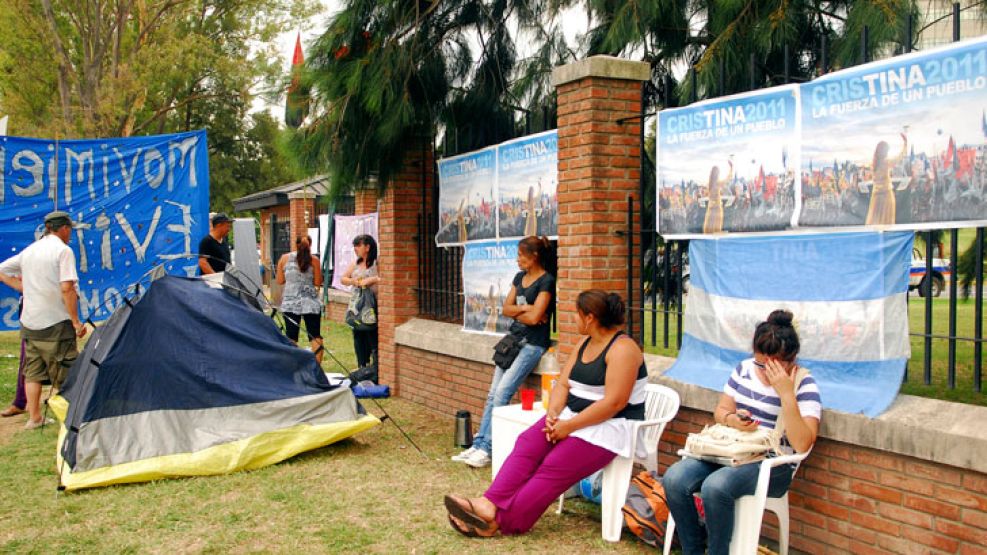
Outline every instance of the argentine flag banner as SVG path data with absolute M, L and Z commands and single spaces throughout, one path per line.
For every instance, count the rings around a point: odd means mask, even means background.
M 750 355 L 754 329 L 772 310 L 783 308 L 791 310 L 802 347 L 797 361 L 811 372 L 817 382 L 825 408 L 875 417 L 888 408 L 898 393 L 910 351 L 907 311 L 907 292 L 913 232 L 853 233 L 770 236 L 693 240 L 689 245 L 690 285 L 686 306 L 682 348 L 676 361 L 665 376 L 720 391 L 735 366 Z

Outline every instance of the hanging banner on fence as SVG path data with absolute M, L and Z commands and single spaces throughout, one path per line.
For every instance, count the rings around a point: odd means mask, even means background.
M 896 397 L 910 354 L 907 308 L 908 279 L 913 236 L 911 232 L 878 233 L 868 232 L 793 236 L 739 237 L 729 241 L 695 240 L 689 244 L 691 283 L 686 308 L 681 351 L 665 376 L 720 391 L 741 360 L 751 357 L 751 341 L 756 325 L 777 308 L 792 310 L 801 343 L 798 359 L 814 376 L 826 408 L 875 417 L 887 409 Z
M 439 193 L 439 230 L 436 236 L 436 244 L 440 246 L 460 245 L 468 241 L 494 239 L 496 235 L 495 187 L 496 183 L 496 146 L 478 151 L 444 159 L 438 162 L 440 188 Z
M 70 244 L 76 256 L 79 278 L 81 315 L 85 319 L 102 320 L 121 302 L 121 295 L 155 265 L 163 264 L 168 273 L 193 276 L 197 270 L 196 242 L 208 232 L 209 180 L 207 141 L 205 130 L 180 134 L 118 139 L 55 141 L 14 137 L 0 137 L 0 261 L 14 255 L 33 242 L 42 231 L 44 214 L 56 209 L 68 211 L 77 224 Z M 18 329 L 16 292 L 0 284 L 0 330 Z
M 745 134 L 750 108 L 756 113 L 757 103 L 786 93 L 792 87 L 779 87 L 658 113 L 658 217 L 660 233 L 670 239 L 695 237 L 723 232 L 785 230 L 779 214 L 794 212 L 795 229 L 832 228 L 928 229 L 983 226 L 987 221 L 987 84 L 987 38 L 982 37 L 919 53 L 904 55 L 835 72 L 799 86 L 795 99 L 796 123 L 785 100 L 784 128 L 775 116 L 782 110 L 769 100 L 763 107 L 768 120 L 756 120 L 752 135 Z M 758 201 L 774 188 L 776 202 L 788 203 L 787 191 L 795 191 L 795 201 L 791 209 Z M 750 146 L 742 157 L 736 153 L 746 145 L 734 143 L 734 128 Z M 767 161 L 762 179 L 760 159 Z
M 378 213 L 370 213 L 356 216 L 334 215 L 333 264 L 334 269 L 332 283 L 333 288 L 349 292 L 353 287 L 342 284 L 341 279 L 347 270 L 355 263 L 357 258 L 353 246 L 353 240 L 360 235 L 369 235 L 378 241 Z
M 692 106 L 661 111 L 658 115 L 657 134 L 659 233 L 667 237 L 696 236 L 725 232 L 778 231 L 790 228 L 795 207 L 796 174 L 798 149 L 798 87 L 787 86 L 700 103 Z
M 553 130 L 500 144 L 497 148 L 497 181 L 498 239 L 519 238 L 535 235 L 556 239 L 558 234 L 558 200 L 557 196 L 558 174 L 558 146 L 557 131 Z
M 987 216 L 987 41 L 983 38 L 928 51 L 900 56 L 825 75 L 803 86 L 802 204 L 799 226 L 895 226 L 909 229 L 982 225 Z
M 465 301 L 464 310 L 464 331 L 494 334 L 502 334 L 507 332 L 513 320 L 501 314 L 505 299 L 512 286 L 512 280 L 519 270 L 517 264 L 517 241 L 486 241 L 466 243 L 462 266 L 463 284 Z

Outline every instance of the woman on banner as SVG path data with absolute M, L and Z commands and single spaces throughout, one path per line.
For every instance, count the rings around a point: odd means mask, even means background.
M 872 163 L 873 181 L 869 206 L 865 221 L 866 225 L 893 225 L 895 221 L 896 206 L 895 197 L 891 175 L 892 168 L 906 155 L 908 142 L 906 134 L 901 133 L 903 144 L 901 154 L 896 158 L 889 161 L 888 156 L 890 145 L 885 141 L 879 142 L 875 149 Z
M 725 187 L 728 187 L 733 178 L 733 164 L 730 160 L 728 176 L 723 180 L 719 180 L 719 166 L 714 166 L 711 170 L 708 185 L 708 195 L 707 206 L 702 230 L 704 234 L 708 234 L 719 233 L 723 231 L 724 210 L 722 203 L 722 192 Z
M 323 355 L 323 342 L 320 331 L 322 306 L 319 290 L 323 282 L 319 259 L 311 253 L 311 240 L 307 237 L 297 237 L 296 242 L 296 251 L 284 254 L 278 261 L 276 279 L 284 288 L 281 307 L 285 320 L 285 333 L 290 340 L 297 344 L 301 323 L 304 322 L 309 341 L 317 361 L 321 364 Z
M 648 375 L 641 349 L 636 342 L 622 331 L 625 315 L 625 304 L 619 295 L 598 290 L 580 292 L 576 302 L 578 333 L 582 335 L 578 348 L 569 358 L 552 391 L 546 415 L 519 436 L 511 453 L 484 494 L 475 498 L 447 495 L 445 499 L 449 522 L 456 531 L 471 537 L 489 537 L 499 532 L 506 535 L 522 534 L 530 530 L 545 511 L 560 495 L 581 479 L 603 468 L 618 455 L 630 457 L 631 432 L 634 421 L 644 419 Z
M 492 412 L 495 407 L 506 405 L 515 394 L 522 382 L 538 364 L 542 356 L 550 345 L 550 329 L 549 322 L 555 306 L 555 270 L 556 258 L 550 242 L 546 237 L 529 236 L 519 242 L 517 260 L 520 271 L 514 277 L 503 307 L 503 314 L 513 319 L 509 333 L 522 342 L 521 350 L 508 368 L 495 367 L 479 430 L 471 447 L 452 457 L 453 461 L 460 462 L 479 468 L 490 465 Z
M 773 430 L 781 417 L 783 429 L 782 447 L 783 451 L 805 453 L 814 445 L 818 432 L 822 409 L 819 389 L 813 377 L 800 368 L 796 360 L 800 346 L 791 311 L 776 310 L 756 326 L 752 343 L 753 357 L 742 361 L 731 374 L 714 412 L 715 422 L 743 431 L 753 431 L 762 425 Z M 724 555 L 728 552 L 733 532 L 735 501 L 741 497 L 754 494 L 760 468 L 759 464 L 727 466 L 692 458 L 684 458 L 671 466 L 662 479 L 668 507 L 675 521 L 684 555 L 703 554 Z M 781 497 L 788 489 L 793 477 L 794 468 L 789 465 L 780 465 L 772 469 L 768 490 L 769 497 Z M 693 495 L 700 493 L 705 513 L 706 527 L 701 525 Z
M 357 259 L 346 271 L 340 280 L 342 284 L 357 288 L 369 288 L 376 298 L 378 289 L 379 277 L 379 268 L 377 264 L 378 250 L 377 244 L 372 236 L 365 234 L 356 236 L 352 242 Z M 362 368 L 370 365 L 372 360 L 376 361 L 376 354 L 378 346 L 378 336 L 377 327 L 367 330 L 353 329 L 353 338 L 358 367 Z

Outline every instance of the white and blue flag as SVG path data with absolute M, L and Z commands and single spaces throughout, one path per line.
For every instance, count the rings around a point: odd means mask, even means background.
M 817 382 L 826 408 L 875 417 L 885 410 L 896 398 L 910 354 L 907 308 L 907 292 L 913 232 L 869 232 L 791 236 L 770 236 L 693 240 L 689 248 L 691 282 L 686 308 L 682 347 L 676 362 L 666 376 L 720 391 L 739 362 L 750 356 L 754 328 L 774 310 L 782 307 L 793 312 L 801 344 L 799 363 L 809 369 Z

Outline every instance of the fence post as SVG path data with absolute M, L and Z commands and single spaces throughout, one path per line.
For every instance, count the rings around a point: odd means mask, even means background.
M 399 358 L 394 338 L 395 328 L 419 314 L 419 307 L 417 291 L 420 253 L 416 235 L 408 232 L 417 228 L 423 200 L 422 195 L 430 194 L 433 176 L 432 168 L 433 158 L 431 143 L 426 136 L 421 138 L 426 144 L 423 148 L 411 148 L 406 155 L 403 167 L 387 184 L 379 203 L 379 258 L 381 280 L 378 286 L 378 359 L 381 382 L 390 384 L 394 395 L 398 394 L 400 386 Z
M 630 269 L 627 262 L 633 255 L 628 248 L 624 234 L 629 234 L 632 246 L 636 235 L 627 226 L 628 196 L 638 195 L 640 172 L 640 125 L 641 83 L 650 79 L 650 67 L 647 63 L 629 61 L 607 56 L 597 56 L 556 68 L 551 76 L 558 93 L 559 229 L 558 322 L 560 352 L 566 356 L 575 344 L 578 333 L 574 305 L 578 293 L 584 289 L 597 288 L 615 292 L 624 291 Z M 625 299 L 635 307 L 640 299 Z

